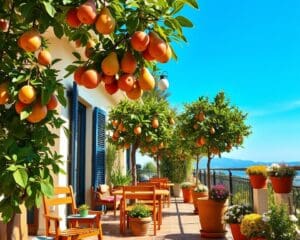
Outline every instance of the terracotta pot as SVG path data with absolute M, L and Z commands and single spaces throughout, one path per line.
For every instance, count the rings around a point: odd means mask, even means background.
M 152 219 L 151 217 L 143 218 L 135 218 L 129 217 L 129 227 L 131 231 L 134 236 L 144 236 L 147 234 L 151 221 L 152 223 Z
M 234 240 L 247 240 L 246 236 L 243 235 L 240 230 L 240 224 L 238 223 L 234 223 L 236 224 L 231 223 L 230 226 L 231 232 Z
M 250 185 L 251 183 L 252 188 L 257 189 L 266 188 L 267 184 L 267 178 L 265 176 L 261 175 L 249 175 L 250 181 Z
M 227 201 L 222 201 L 222 202 L 209 199 L 208 200 L 208 196 L 203 198 L 198 198 L 198 213 L 200 221 L 201 229 L 201 237 L 212 238 L 225 237 L 226 233 L 226 225 L 223 217 L 225 212 L 227 208 Z
M 288 176 L 284 177 L 278 177 L 270 176 L 270 178 L 274 192 L 277 193 L 287 193 L 291 192 L 292 188 L 293 181 L 293 177 Z
M 184 203 L 191 203 L 193 202 L 193 198 L 192 194 L 193 190 L 192 188 L 182 188 L 183 198 Z
M 208 196 L 208 192 L 199 192 L 193 191 L 192 193 L 194 208 L 194 213 L 197 214 L 198 212 L 197 199 L 202 197 L 206 197 Z

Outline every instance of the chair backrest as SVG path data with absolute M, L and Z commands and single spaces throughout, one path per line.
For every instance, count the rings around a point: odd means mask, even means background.
M 160 189 L 162 184 L 161 182 L 152 182 L 148 181 L 146 182 L 138 182 L 137 185 L 140 186 L 154 186 L 157 188 L 155 189 Z
M 50 211 L 52 207 L 58 206 L 60 205 L 69 206 L 72 213 L 73 214 L 75 214 L 77 209 L 73 191 L 72 186 L 66 186 L 64 187 L 55 187 L 54 190 L 54 195 L 50 198 L 49 198 L 45 196 L 43 198 L 45 215 L 50 215 Z
M 150 186 L 144 186 L 141 185 L 137 186 L 123 186 L 123 199 L 126 205 L 126 200 L 130 199 L 143 200 L 153 200 L 154 203 L 156 199 L 155 187 L 154 185 Z
M 167 183 L 170 181 L 168 180 L 170 179 L 166 178 L 152 177 L 154 178 L 150 178 L 149 181 L 151 182 L 155 181 L 154 182 L 160 181 L 158 182 L 163 182 Z

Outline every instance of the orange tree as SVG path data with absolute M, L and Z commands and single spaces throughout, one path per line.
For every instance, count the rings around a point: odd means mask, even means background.
M 113 107 L 109 113 L 109 121 L 107 125 L 107 129 L 110 133 L 108 140 L 113 144 L 121 148 L 129 148 L 131 144 L 131 171 L 133 184 L 136 184 L 136 151 L 140 148 L 144 152 L 157 152 L 161 148 L 162 148 L 166 141 L 170 136 L 173 129 L 173 123 L 172 112 L 167 101 L 162 99 L 159 100 L 152 97 L 143 98 L 143 101 L 131 101 L 125 100 L 120 102 L 117 106 Z
M 130 1 L 90 0 L 86 1 L 78 0 L 59 0 L 55 1 L 41 0 L 28 1 L 12 0 L 0 0 L 1 7 L 0 14 L 0 71 L 1 75 L 0 84 L 0 183 L 0 212 L 5 222 L 10 221 L 14 215 L 20 211 L 19 205 L 23 203 L 28 207 L 39 205 L 42 195 L 52 195 L 53 185 L 52 173 L 57 174 L 60 170 L 61 157 L 50 148 L 54 143 L 56 136 L 50 129 L 60 128 L 63 122 L 59 117 L 56 108 L 59 101 L 62 105 L 66 104 L 63 85 L 54 66 L 58 60 L 52 59 L 44 33 L 50 28 L 58 38 L 65 36 L 85 49 L 86 58 L 82 59 L 78 52 L 73 53 L 77 59 L 74 63 L 66 68 L 70 75 L 75 71 L 74 80 L 87 88 L 96 88 L 101 81 L 105 84 L 105 89 L 112 94 L 119 89 L 126 91 L 127 96 L 133 99 L 137 98 L 142 94 L 141 90 L 149 90 L 153 88 L 153 79 L 149 69 L 155 68 L 156 62 L 167 62 L 172 55 L 176 59 L 175 53 L 172 49 L 171 42 L 186 41 L 182 27 L 192 27 L 192 23 L 178 12 L 186 5 L 197 8 L 197 0 L 165 1 L 150 1 L 134 0 Z
M 179 122 L 183 140 L 190 143 L 191 147 L 197 146 L 201 151 L 206 153 L 207 157 L 207 181 L 209 190 L 211 186 L 210 179 L 210 163 L 214 156 L 218 156 L 221 157 L 221 153 L 231 151 L 233 147 L 238 147 L 242 145 L 244 137 L 250 135 L 250 127 L 245 124 L 246 117 L 247 115 L 243 113 L 235 106 L 231 106 L 229 101 L 222 91 L 215 96 L 214 101 L 210 102 L 208 98 L 201 97 L 196 101 L 190 104 L 185 105 L 185 110 L 179 118 Z

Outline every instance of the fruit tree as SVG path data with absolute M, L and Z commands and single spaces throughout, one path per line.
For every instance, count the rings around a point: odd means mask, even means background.
M 147 97 L 140 101 L 127 101 L 129 100 L 122 101 L 116 106 L 112 108 L 109 114 L 109 121 L 107 128 L 111 133 L 108 138 L 111 143 L 121 148 L 128 149 L 131 145 L 131 167 L 132 179 L 134 186 L 136 183 L 136 160 L 135 155 L 138 148 L 142 149 L 145 152 L 150 152 L 154 153 L 165 146 L 166 140 L 170 137 L 173 130 L 173 114 L 167 101 L 162 99 L 161 100 L 151 97 Z
M 44 34 L 47 30 L 52 29 L 57 38 L 65 36 L 79 47 L 84 48 L 85 56 L 81 56 L 77 51 L 72 54 L 77 58 L 72 65 L 66 67 L 69 74 L 74 73 L 74 80 L 80 85 L 89 89 L 96 88 L 102 81 L 107 92 L 112 94 L 120 89 L 126 92 L 128 98 L 135 99 L 139 98 L 143 92 L 153 89 L 155 84 L 151 72 L 157 62 L 165 63 L 172 57 L 177 59 L 170 42 L 186 41 L 182 27 L 192 27 L 192 23 L 178 12 L 186 5 L 197 8 L 196 0 L 165 1 L 161 0 L 133 0 L 129 1 L 121 0 L 117 1 L 107 0 L 60 0 L 54 1 L 42 0 L 36 1 L 0 0 L 1 7 L 0 12 L 0 71 L 1 75 L 0 84 L 0 153 L 0 193 L 2 197 L 0 201 L 0 212 L 4 221 L 8 223 L 19 210 L 19 205 L 23 203 L 28 207 L 40 204 L 42 194 L 51 195 L 53 188 L 52 173 L 57 174 L 60 170 L 61 157 L 51 148 L 57 136 L 53 133 L 53 129 L 62 127 L 63 122 L 56 109 L 59 104 L 66 105 L 66 100 L 64 94 L 64 86 L 61 80 L 57 78 L 59 72 L 54 68 L 57 61 L 48 48 L 48 42 Z
M 250 135 L 250 127 L 245 124 L 246 117 L 247 115 L 243 113 L 235 106 L 231 106 L 229 100 L 225 99 L 225 93 L 221 92 L 215 96 L 214 101 L 210 102 L 208 98 L 201 97 L 196 101 L 190 104 L 185 105 L 185 110 L 180 117 L 180 122 L 179 122 L 182 135 L 185 141 L 189 142 L 192 147 L 197 146 L 201 151 L 206 153 L 208 159 L 207 162 L 207 181 L 209 190 L 211 186 L 210 181 L 210 163 L 214 156 L 218 156 L 221 157 L 221 152 L 230 152 L 233 147 L 238 147 L 242 145 L 244 137 Z

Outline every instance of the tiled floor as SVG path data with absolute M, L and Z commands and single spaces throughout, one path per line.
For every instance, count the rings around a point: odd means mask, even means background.
M 204 238 L 200 238 L 200 230 L 199 219 L 198 215 L 193 214 L 193 204 L 183 203 L 182 198 L 172 198 L 171 204 L 169 208 L 163 208 L 163 220 L 162 224 L 161 229 L 157 231 L 157 236 L 153 236 L 153 229 L 151 228 L 149 229 L 148 236 L 142 237 L 131 236 L 130 230 L 127 230 L 125 235 L 121 235 L 119 231 L 119 215 L 118 211 L 116 217 L 113 216 L 113 212 L 110 211 L 102 217 L 102 224 L 104 236 L 104 240 L 111 240 L 122 239 L 131 240 L 135 239 L 140 240 L 162 240 L 166 239 L 171 240 L 204 240 Z M 232 238 L 229 230 L 226 239 L 231 240 Z M 97 240 L 94 236 L 93 238 L 89 238 L 89 240 Z

